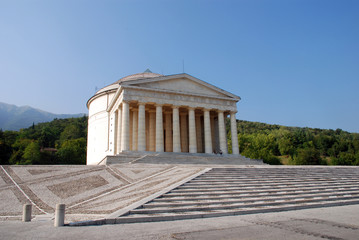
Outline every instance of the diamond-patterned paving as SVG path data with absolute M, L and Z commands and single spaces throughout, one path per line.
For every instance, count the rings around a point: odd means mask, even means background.
M 202 169 L 201 167 L 186 168 L 167 165 L 136 164 L 135 166 L 130 164 L 119 164 L 108 166 L 19 166 L 3 166 L 0 170 L 0 219 L 4 220 L 11 219 L 20 219 L 22 214 L 22 205 L 31 201 L 38 207 L 33 207 L 33 215 L 47 215 L 44 213 L 53 214 L 56 203 L 62 203 L 66 204 L 66 221 L 86 220 L 96 218 L 101 218 L 140 199 L 152 194 Z
M 101 219 L 115 216 L 116 223 L 184 219 L 291 210 L 312 208 L 359 204 L 359 167 L 283 166 L 250 166 L 244 165 L 230 166 L 212 165 L 160 164 L 138 163 L 134 164 L 125 163 L 112 165 L 94 166 L 1 166 L 0 173 L 0 220 L 21 219 L 23 204 L 32 202 L 35 206 L 33 208 L 34 221 L 44 216 L 53 217 L 54 209 L 57 203 L 66 203 L 66 222 Z M 123 210 L 140 202 L 145 198 L 153 195 L 175 184 L 179 187 L 163 192 L 161 196 L 130 209 L 127 215 Z M 194 178 L 190 181 L 184 180 L 202 172 L 206 172 Z M 123 213 L 116 215 L 117 211 Z

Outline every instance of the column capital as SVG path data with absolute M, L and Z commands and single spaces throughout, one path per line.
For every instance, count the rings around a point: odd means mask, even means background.
M 205 108 L 201 109 L 204 111 L 202 112 L 210 112 L 211 110 L 212 109 Z
M 146 103 L 144 102 L 138 102 L 138 105 L 146 105 Z
M 216 111 L 219 113 L 224 113 L 224 110 L 217 109 Z
M 230 111 L 230 114 L 235 114 L 239 111 Z
M 180 107 L 181 106 L 173 105 L 172 104 L 172 109 L 179 109 Z
M 155 103 L 155 106 L 158 107 L 162 107 L 164 105 L 162 104 Z
M 189 110 L 193 110 L 193 111 L 197 108 L 188 106 L 187 109 Z

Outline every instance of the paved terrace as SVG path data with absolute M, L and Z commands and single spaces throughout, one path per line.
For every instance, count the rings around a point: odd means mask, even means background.
M 54 233 L 51 238 L 66 238 L 70 236 L 52 227 L 54 208 L 57 203 L 66 203 L 66 224 L 81 221 L 103 224 L 107 222 L 100 219 L 110 219 L 109 223 L 143 222 L 173 219 L 192 219 L 166 222 L 101 226 L 101 230 L 90 227 L 64 227 L 68 229 L 79 229 L 68 231 L 83 236 L 84 232 L 97 239 L 110 234 L 105 232 L 110 229 L 115 233 L 129 234 L 132 230 L 134 239 L 203 239 L 211 239 L 210 236 L 226 236 L 238 239 L 264 239 L 282 239 L 281 234 L 291 234 L 289 239 L 354 239 L 359 233 L 358 205 L 359 193 L 359 167 L 286 166 L 246 165 L 242 163 L 219 164 L 215 160 L 208 164 L 201 163 L 191 164 L 178 164 L 170 159 L 164 163 L 154 163 L 156 158 L 148 157 L 145 162 L 137 161 L 111 165 L 93 166 L 0 166 L 0 221 L 0 234 L 6 233 L 9 238 L 21 238 L 29 232 L 31 237 L 44 238 L 50 236 L 39 233 Z M 20 223 L 23 203 L 33 203 L 33 219 L 31 223 Z M 21 226 L 25 231 L 10 232 Z M 266 230 L 272 231 L 273 235 L 266 236 Z M 117 234 L 111 237 L 121 239 Z M 116 228 L 110 226 L 119 226 L 121 231 Z M 145 232 L 154 233 L 148 236 Z
M 0 177 L 0 218 L 3 220 L 20 220 L 22 215 L 22 205 L 26 203 L 34 203 L 33 214 L 35 217 L 34 221 L 53 217 L 55 207 L 57 203 L 62 203 L 66 204 L 66 221 L 69 222 L 103 218 L 107 215 L 138 201 L 199 172 L 205 168 L 201 167 L 189 167 L 164 164 L 160 165 L 156 164 L 119 164 L 108 166 L 21 166 L 1 166 Z

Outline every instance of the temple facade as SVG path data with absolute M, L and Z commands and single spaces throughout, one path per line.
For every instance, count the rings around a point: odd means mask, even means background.
M 232 154 L 239 154 L 236 121 L 237 103 L 241 98 L 187 74 L 163 75 L 146 70 L 145 72 L 132 75 L 123 78 L 108 86 L 101 89 L 87 101 L 87 106 L 89 110 L 87 155 L 87 164 L 97 164 L 109 155 L 114 155 L 129 151 L 150 152 L 158 152 L 217 153 L 227 154 L 228 150 L 225 124 L 226 118 L 230 117 L 232 142 Z

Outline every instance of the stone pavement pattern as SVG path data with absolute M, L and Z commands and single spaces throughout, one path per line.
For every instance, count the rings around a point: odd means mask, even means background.
M 356 202 L 358 198 L 359 167 L 338 167 L 270 166 L 262 165 L 254 166 L 193 164 L 189 165 L 136 163 L 134 164 L 125 163 L 106 166 L 0 166 L 0 220 L 20 220 L 22 213 L 22 204 L 32 201 L 38 207 L 32 207 L 35 218 L 31 223 L 22 223 L 18 221 L 3 221 L 0 225 L 0 239 L 66 239 L 73 238 L 104 239 L 240 239 L 359 239 L 359 206 Z M 171 211 L 181 216 L 183 209 L 177 207 L 185 202 L 184 208 L 202 214 L 199 208 L 213 204 L 216 209 L 207 209 L 203 211 L 230 213 L 234 208 L 230 205 L 221 210 L 218 201 L 232 201 L 230 204 L 245 206 L 254 210 L 244 215 L 174 221 L 95 226 L 54 228 L 51 220 L 56 202 L 67 204 L 66 215 L 66 222 L 105 218 L 111 214 L 190 177 L 202 172 L 208 168 L 213 169 L 194 179 L 147 203 L 144 207 L 132 210 L 130 215 L 122 218 L 146 214 L 142 211 L 155 210 L 155 215 L 169 214 L 162 209 L 169 207 L 163 204 L 172 204 Z M 283 212 L 275 208 L 271 209 L 269 213 L 264 213 L 269 206 L 284 207 L 288 202 L 295 205 Z M 313 202 L 318 204 L 315 209 L 307 209 Z M 192 206 L 196 200 L 198 206 Z M 288 211 L 296 209 L 305 210 Z
M 113 212 L 154 193 L 199 171 L 204 168 L 198 167 L 181 167 L 164 164 L 160 165 L 142 164 L 120 164 L 108 166 L 2 166 L 0 170 L 0 219 L 4 220 L 11 219 L 21 219 L 22 211 L 22 205 L 26 203 L 30 203 L 30 198 L 37 207 L 33 207 L 33 214 L 39 218 L 47 216 L 52 217 L 57 203 L 62 203 L 66 204 L 66 221 L 68 222 L 101 218 Z

